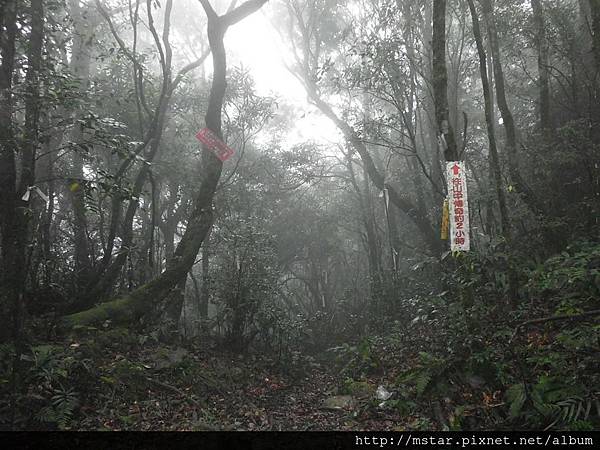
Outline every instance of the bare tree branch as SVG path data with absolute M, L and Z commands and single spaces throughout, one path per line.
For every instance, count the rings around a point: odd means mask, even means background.
M 226 28 L 233 25 L 248 16 L 260 9 L 268 0 L 248 0 L 242 4 L 238 7 L 230 11 L 221 17 Z

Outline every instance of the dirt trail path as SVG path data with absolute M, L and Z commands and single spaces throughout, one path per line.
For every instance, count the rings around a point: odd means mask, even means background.
M 346 429 L 352 420 L 353 410 L 341 410 L 337 411 L 327 410 L 322 407 L 323 401 L 335 392 L 337 380 L 329 374 L 318 370 L 313 370 L 308 376 L 292 384 L 286 385 L 280 385 L 275 381 L 265 381 L 265 387 L 251 390 L 249 395 L 255 394 L 256 398 L 254 402 L 259 408 L 264 408 L 268 421 L 268 429 L 275 431 L 291 430 L 310 431 L 337 430 Z M 283 384 L 286 380 L 281 380 Z
M 254 358 L 247 360 L 231 355 L 197 352 L 183 352 L 176 349 L 158 351 L 152 348 L 141 350 L 137 349 L 124 355 L 111 355 L 97 370 L 104 374 L 94 390 L 95 394 L 87 397 L 80 411 L 78 429 L 91 430 L 214 430 L 315 431 L 350 430 L 394 430 L 402 420 L 393 410 L 381 410 L 370 399 L 356 400 L 352 405 L 334 410 L 324 408 L 323 402 L 338 394 L 342 380 L 341 375 L 327 370 L 325 366 L 316 364 L 299 376 L 284 375 L 269 359 Z M 164 367 L 156 367 L 156 353 L 181 356 L 176 362 L 172 361 Z M 131 378 L 129 382 L 116 384 L 115 370 L 119 367 Z M 371 380 L 374 385 L 380 381 Z

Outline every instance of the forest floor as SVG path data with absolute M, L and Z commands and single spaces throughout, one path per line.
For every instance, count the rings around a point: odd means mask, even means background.
M 106 323 L 99 328 L 79 327 L 66 337 L 57 338 L 49 319 L 33 323 L 27 348 L 19 357 L 12 345 L 0 345 L 0 430 L 209 430 L 328 431 L 339 430 L 408 431 L 417 430 L 558 429 L 590 430 L 600 428 L 599 358 L 600 328 L 597 322 L 597 278 L 591 286 L 584 268 L 596 263 L 598 251 L 595 245 L 589 257 L 564 255 L 539 276 L 540 287 L 531 299 L 507 315 L 501 302 L 487 302 L 471 308 L 468 316 L 455 303 L 427 298 L 413 305 L 419 315 L 408 321 L 394 320 L 364 328 L 351 323 L 335 334 L 328 324 L 313 323 L 295 338 L 282 340 L 293 348 L 276 349 L 271 335 L 257 336 L 252 348 L 241 355 L 225 351 L 223 343 L 200 339 L 182 340 L 165 326 L 138 326 L 135 331 Z M 560 281 L 563 273 L 576 273 L 582 284 Z M 556 278 L 561 288 L 549 289 L 547 282 Z
M 25 429 L 110 430 L 236 430 L 299 431 L 440 429 L 441 425 L 430 418 L 397 406 L 398 387 L 393 384 L 401 367 L 397 364 L 398 354 L 387 353 L 389 357 L 374 370 L 370 369 L 354 379 L 335 352 L 327 351 L 310 356 L 296 352 L 288 354 L 285 360 L 270 352 L 260 353 L 255 350 L 243 355 L 225 352 L 218 345 L 169 343 L 150 336 L 116 328 L 112 329 L 83 331 L 67 338 L 32 346 L 32 352 L 25 359 L 28 363 L 22 377 L 16 421 Z M 6 401 L 0 402 L 0 425 L 7 426 L 8 396 Z M 357 347 L 345 346 L 340 348 L 351 352 Z
M 32 346 L 30 353 L 22 355 L 23 364 L 16 398 L 7 390 L 11 385 L 9 377 L 0 377 L 0 429 L 18 428 L 32 430 L 233 431 L 386 431 L 513 429 L 519 419 L 511 416 L 507 389 L 490 370 L 503 363 L 504 346 L 486 341 L 483 351 L 496 366 L 481 363 L 472 367 L 454 357 L 438 357 L 430 349 L 436 348 L 431 326 L 419 323 L 380 335 L 370 335 L 315 353 L 288 352 L 281 355 L 274 351 L 260 352 L 255 348 L 242 355 L 225 351 L 222 345 L 157 338 L 157 334 L 138 333 L 119 328 L 81 330 L 69 337 Z M 526 336 L 528 352 L 543 351 L 544 335 L 531 330 Z M 6 363 L 11 359 L 2 357 L 3 373 L 8 373 Z M 10 415 L 10 404 L 16 404 L 16 415 Z M 549 419 L 542 416 L 540 422 L 545 426 Z
M 353 379 L 331 351 L 312 356 L 296 354 L 294 360 L 283 362 L 266 355 L 250 354 L 241 356 L 219 350 L 163 343 L 121 330 L 113 330 L 54 344 L 52 352 L 60 352 L 61 363 L 46 366 L 59 368 L 63 361 L 69 361 L 69 385 L 77 401 L 77 408 L 62 429 L 89 430 L 239 430 L 298 431 L 367 430 L 396 431 L 422 429 L 447 429 L 447 419 L 453 416 L 449 397 L 435 403 L 406 401 L 407 395 L 395 381 L 400 373 L 416 364 L 416 349 L 404 354 L 379 348 L 378 367 Z M 461 387 L 461 397 L 475 409 L 491 407 L 492 394 L 471 393 Z M 43 395 L 43 383 L 30 385 L 28 399 Z
M 509 397 L 517 379 L 511 358 L 518 350 L 506 350 L 512 341 L 487 339 L 475 344 L 470 360 L 442 352 L 452 345 L 442 327 L 433 327 L 426 321 L 412 321 L 409 325 L 392 327 L 380 335 L 371 333 L 337 345 L 321 345 L 322 351 L 312 353 L 263 351 L 253 348 L 243 354 L 228 352 L 216 343 L 160 338 L 157 332 L 134 332 L 124 328 L 82 329 L 68 337 L 40 342 L 23 355 L 17 391 L 12 389 L 9 346 L 0 349 L 0 429 L 61 430 L 246 431 L 388 431 L 514 429 L 522 416 L 510 413 L 516 401 Z M 590 375 L 588 398 L 578 397 L 571 384 L 550 384 L 551 393 L 562 395 L 545 403 L 561 414 L 590 410 L 594 404 L 600 417 L 600 404 L 594 396 L 597 373 L 597 359 L 588 358 L 579 363 L 567 365 L 567 374 L 573 373 L 573 366 Z M 544 396 L 550 379 L 544 371 L 537 377 L 537 361 L 560 356 L 551 344 L 558 341 L 548 329 L 523 332 L 521 350 L 530 356 L 521 362 L 522 374 L 539 381 L 530 385 Z M 534 417 L 532 428 L 545 427 L 557 420 L 553 411 L 549 416 Z M 597 419 L 584 420 L 578 425 L 582 430 L 597 426 Z M 512 328 L 504 328 L 501 335 L 513 336 Z M 581 339 L 595 335 L 587 328 Z M 592 350 L 598 347 L 594 339 L 589 345 Z
M 302 367 L 293 372 L 283 371 L 270 358 L 253 356 L 245 358 L 214 352 L 184 350 L 180 347 L 165 347 L 161 346 L 115 354 L 99 363 L 98 369 L 106 375 L 99 376 L 101 385 L 91 389 L 96 395 L 86 395 L 80 409 L 80 417 L 72 425 L 75 429 L 146 430 L 268 430 L 272 431 L 307 430 L 400 430 L 414 427 L 420 417 L 410 416 L 402 417 L 394 410 L 377 407 L 372 392 L 361 392 L 356 395 L 338 395 L 342 381 L 338 374 L 319 363 L 311 362 L 309 367 Z M 377 386 L 386 380 L 371 378 L 362 382 L 361 386 Z M 106 385 L 113 386 L 107 392 Z

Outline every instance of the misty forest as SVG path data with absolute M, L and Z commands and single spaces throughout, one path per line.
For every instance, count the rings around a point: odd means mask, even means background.
M 600 0 L 0 0 L 0 430 L 486 430 L 499 429 L 600 430 Z

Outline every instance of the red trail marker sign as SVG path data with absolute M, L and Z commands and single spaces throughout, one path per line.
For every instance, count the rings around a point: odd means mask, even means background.
M 452 161 L 447 163 L 447 172 L 448 194 L 450 222 L 451 251 L 470 251 L 470 240 L 469 217 L 466 176 L 465 167 L 463 162 Z
M 233 149 L 226 145 L 223 141 L 219 139 L 217 135 L 208 128 L 204 128 L 196 134 L 196 138 L 205 145 L 207 149 L 213 152 L 221 161 L 225 161 L 231 157 L 235 153 Z

